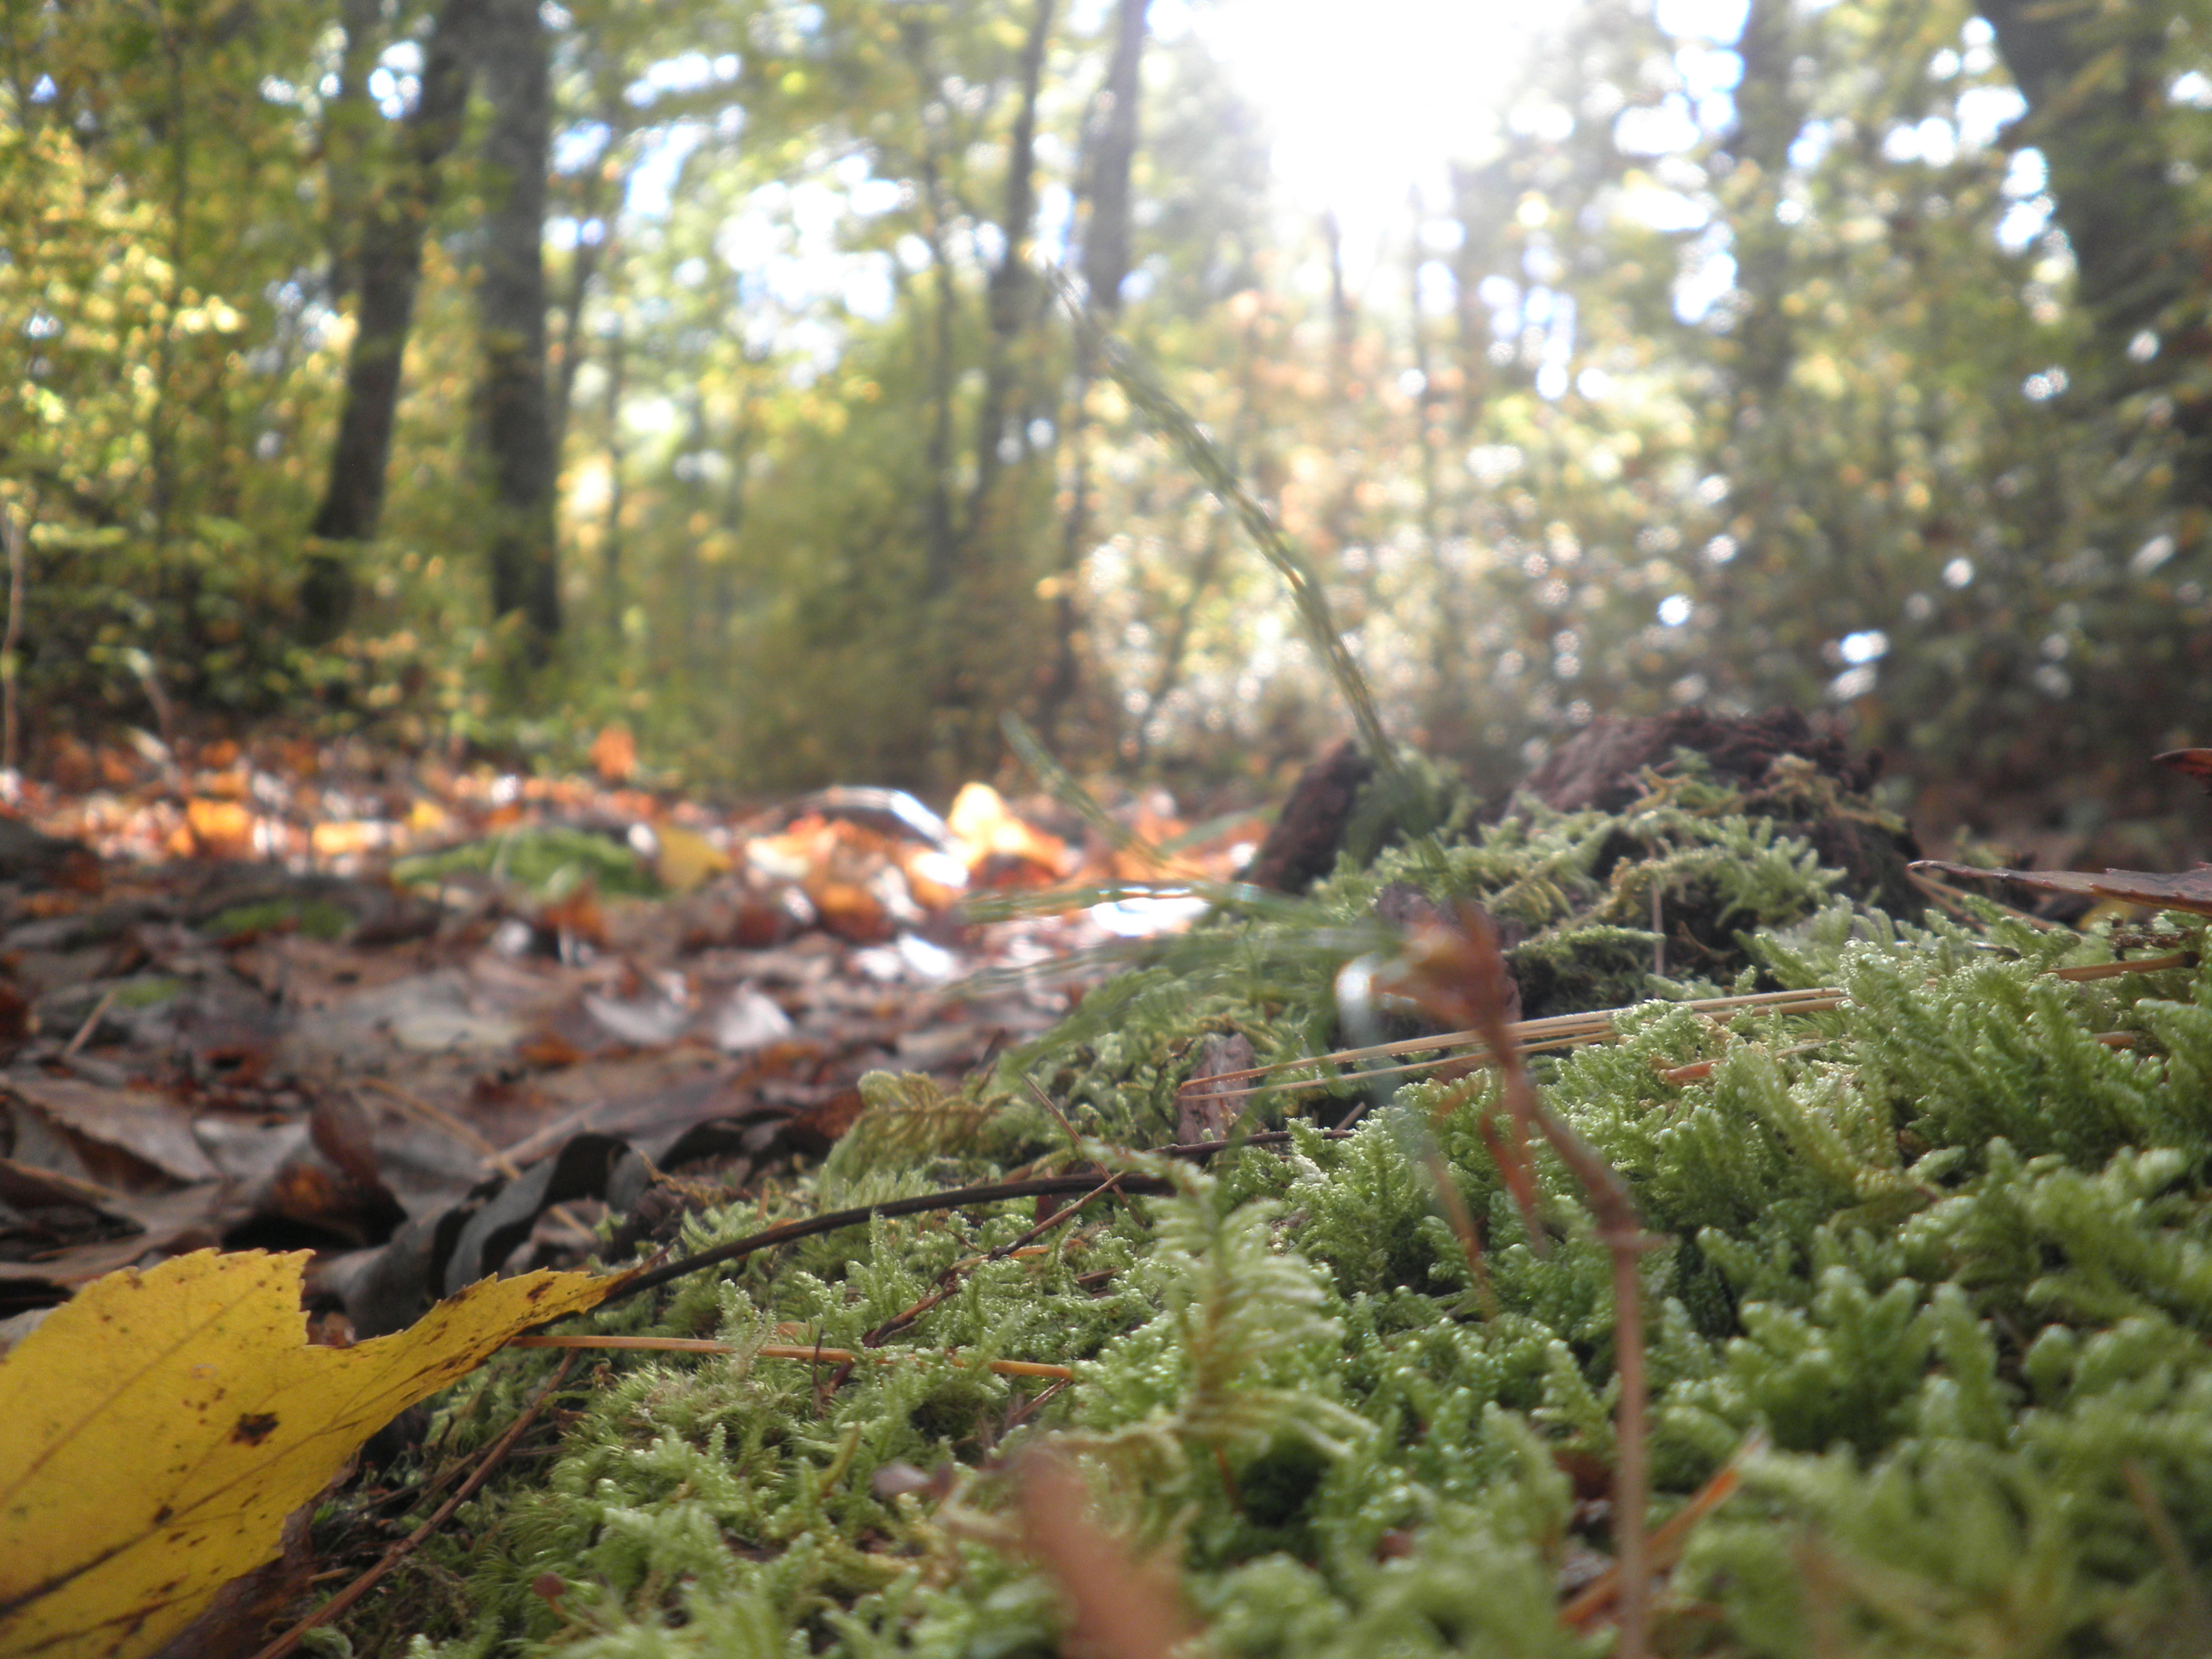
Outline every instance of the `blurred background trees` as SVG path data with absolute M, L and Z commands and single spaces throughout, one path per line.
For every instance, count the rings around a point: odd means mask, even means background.
M 34 725 L 147 720 L 149 696 L 200 710 L 389 724 L 408 739 L 557 743 L 617 715 L 690 775 L 764 790 L 847 778 L 940 787 L 998 763 L 1000 714 L 1018 710 L 1073 762 L 1210 781 L 1301 760 L 1339 716 L 1285 599 L 1216 501 L 1141 424 L 1082 344 L 1048 272 L 1059 271 L 1146 356 L 1317 564 L 1395 727 L 1497 787 L 1598 712 L 1819 705 L 1892 753 L 1938 815 L 2009 798 L 2053 821 L 2111 809 L 2143 753 L 2212 732 L 2211 15 L 2183 3 L 1581 0 L 1531 36 L 1500 6 L 1455 148 L 1338 216 L 1285 189 L 1269 146 L 1317 112 L 1256 106 L 1202 0 L 0 0 L 0 492 L 31 530 L 24 680 Z M 1285 28 L 1371 27 L 1326 7 Z

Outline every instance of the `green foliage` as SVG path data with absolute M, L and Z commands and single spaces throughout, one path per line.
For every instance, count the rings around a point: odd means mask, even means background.
M 392 868 L 393 880 L 405 884 L 431 886 L 460 873 L 481 874 L 548 897 L 563 896 L 589 880 L 603 893 L 655 896 L 663 890 L 647 866 L 623 842 L 591 830 L 553 825 L 515 828 L 480 841 L 398 860 Z
M 1179 1564 L 1188 1599 L 1224 1655 L 1596 1654 L 1607 1640 L 1559 1627 L 1556 1589 L 1570 1546 L 1593 1541 L 1564 1469 L 1615 1453 L 1611 1270 L 1569 1172 L 1547 1152 L 1534 1159 L 1544 1246 L 1529 1237 L 1479 1129 L 1488 1088 L 1414 1082 L 1342 1140 L 1295 1121 L 1288 1148 L 1224 1153 L 1205 1175 L 1088 1142 L 1084 1155 L 1175 1180 L 1172 1198 L 1096 1203 L 1029 1255 L 988 1257 L 1033 1224 L 1026 1209 L 929 1215 L 812 1239 L 593 1316 L 596 1329 L 722 1337 L 732 1358 L 607 1353 L 549 1462 L 488 1488 L 468 1542 L 447 1542 L 386 1611 L 355 1616 L 357 1648 L 419 1631 L 423 1655 L 483 1655 L 520 1638 L 561 1653 L 1045 1653 L 1057 1642 L 1057 1603 L 1009 1529 L 1006 1454 L 1043 1437 L 1085 1464 L 1109 1524 Z M 1662 1654 L 1939 1656 L 2185 1651 L 2190 1613 L 2160 1528 L 2172 1526 L 2190 1561 L 2212 1558 L 2212 1150 L 2203 1104 L 2212 968 L 2063 982 L 2045 969 L 2111 959 L 2107 939 L 1934 920 L 1924 928 L 1823 898 L 1830 878 L 1715 797 L 1606 818 L 1532 814 L 1445 848 L 1449 881 L 1554 929 L 1610 901 L 1585 860 L 1609 840 L 1650 836 L 1649 865 L 1722 843 L 1793 878 L 1737 872 L 1753 957 L 1780 977 L 1846 989 L 1832 1012 L 1711 1017 L 1659 1000 L 1621 1017 L 1619 1042 L 1536 1061 L 1547 1100 L 1623 1174 L 1660 1249 L 1642 1267 L 1657 1515 L 1737 1458 L 1744 1490 L 1698 1527 L 1667 1595 L 1705 1614 L 1659 1624 Z M 689 1221 L 682 1249 L 702 1249 L 784 1216 L 1003 1176 L 1014 1159 L 1072 1152 L 1059 1125 L 1005 1090 L 872 1075 L 867 1113 L 813 1181 Z M 1195 1037 L 1225 1023 L 1279 1044 L 1321 1006 L 1261 1003 L 1237 975 L 1285 972 L 1263 918 L 1212 929 L 1251 952 L 1171 1009 L 1142 969 L 1105 1033 L 1079 1014 L 1061 1066 L 1082 1118 L 1132 1139 L 1164 1109 Z M 450 1395 L 431 1444 L 439 1457 L 483 1445 L 545 1372 L 535 1355 L 490 1368 Z M 846 1349 L 948 1284 L 946 1294 L 847 1376 L 757 1354 L 773 1333 Z M 1483 1235 L 1488 1291 L 1474 1298 L 1462 1244 L 1435 1212 L 1417 1118 Z M 1370 870 L 1341 869 L 1315 905 L 1339 924 L 1412 854 L 1386 851 Z M 1048 1398 L 977 1363 L 1000 1356 L 1074 1364 L 1076 1382 Z M 950 1462 L 939 1496 L 890 1496 L 877 1470 Z M 2203 919 L 2163 918 L 2202 953 Z

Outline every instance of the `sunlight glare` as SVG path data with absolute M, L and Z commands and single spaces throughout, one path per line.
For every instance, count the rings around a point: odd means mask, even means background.
M 1401 221 L 1409 192 L 1418 187 L 1432 211 L 1446 206 L 1449 161 L 1485 159 L 1516 87 L 1526 11 L 1499 0 L 1375 0 L 1354 9 L 1327 0 L 1224 0 L 1191 16 L 1272 130 L 1276 176 L 1291 206 L 1310 212 L 1335 211 L 1350 245 L 1370 246 L 1387 225 Z

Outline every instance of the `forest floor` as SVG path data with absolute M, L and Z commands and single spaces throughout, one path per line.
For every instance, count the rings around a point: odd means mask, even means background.
M 392 1236 L 533 1171 L 563 1190 L 598 1185 L 617 1147 L 732 1192 L 793 1159 L 819 1156 L 860 1108 L 857 1079 L 884 1066 L 955 1080 L 1060 1018 L 1085 981 L 984 970 L 1038 969 L 1121 938 L 1180 926 L 1175 905 L 1130 903 L 974 921 L 969 902 L 1132 876 L 1096 834 L 1045 801 L 1016 812 L 984 785 L 965 790 L 945 820 L 899 791 L 836 788 L 738 815 L 644 785 L 619 728 L 594 748 L 597 777 L 536 778 L 353 745 L 286 740 L 72 751 L 50 782 L 21 784 L 0 842 L 0 1316 L 18 1328 L 100 1273 L 207 1246 L 316 1250 L 310 1288 L 331 1340 L 348 1337 L 339 1288 L 370 1270 Z M 484 1269 L 580 1261 L 605 1199 L 541 1194 L 522 1239 Z M 1190 872 L 1225 877 L 1264 829 L 1250 820 L 1214 824 L 1178 855 Z M 1118 816 L 1154 843 L 1184 832 L 1161 799 L 1129 797 Z
M 264 1516 L 283 1553 L 224 1590 L 174 1652 L 251 1652 L 338 1578 L 333 1639 L 379 1653 L 410 1634 L 672 1655 L 698 1630 L 765 1632 L 752 1651 L 1047 1652 L 1100 1604 L 1188 1605 L 1224 1655 L 1461 1651 L 1453 1631 L 1513 1627 L 1498 1650 L 1567 1654 L 1617 1612 L 1624 1652 L 1802 1653 L 1813 1538 L 1873 1626 L 1924 1606 L 2030 1607 L 2025 1634 L 1977 1650 L 2042 1654 L 2054 1632 L 2112 1636 L 2097 1651 L 2205 1652 L 2211 1617 L 2160 1577 L 2212 1548 L 2202 1293 L 2209 870 L 2081 876 L 1936 866 L 2000 902 L 1937 885 L 1911 830 L 1871 797 L 1877 764 L 1788 710 L 1731 720 L 1694 711 L 1595 725 L 1525 780 L 1512 810 L 1420 830 L 1434 781 L 1339 746 L 1307 769 L 1279 811 L 1185 827 L 1158 796 L 1013 802 L 974 783 L 940 817 L 901 792 L 853 786 L 737 811 L 648 785 L 623 732 L 602 733 L 591 779 L 532 777 L 361 746 L 158 744 L 85 753 L 0 818 L 0 1340 L 21 1340 L 0 1404 L 82 1468 L 11 1510 L 43 1553 L 0 1590 L 0 1636 L 183 1620 L 173 1562 L 233 1527 L 190 1480 L 252 1494 L 351 1401 L 332 1460 Z M 1053 1534 L 1046 1476 L 1000 1454 L 1023 1425 L 1095 1457 L 1145 1540 L 1187 1538 L 1180 1591 L 1139 1592 L 1139 1564 Z M 178 1452 L 123 1457 L 83 1425 L 149 1400 L 142 1350 L 176 1372 Z M 1337 967 L 1354 950 L 1389 950 L 1419 1035 L 1359 1030 Z M 1236 925 L 1192 932 L 1073 1010 L 1127 940 L 1180 929 L 1200 906 L 1141 888 L 1164 876 L 1216 896 Z M 1999 1528 L 1967 1549 L 1947 1503 L 1994 1516 L 2045 1490 L 2065 1526 L 2032 1547 Z M 1531 1162 L 1479 1099 L 1468 1028 L 1501 1066 L 1503 1111 L 1559 1152 Z M 460 1378 L 365 1448 L 351 1483 L 307 1501 L 378 1423 Z M 477 1507 L 374 1602 L 368 1593 L 476 1492 Z M 89 1571 L 135 1549 L 159 1560 L 155 1589 Z M 279 1547 L 264 1539 L 206 1572 L 206 1594 Z M 2175 790 L 2212 774 L 2202 750 L 2164 757 Z M 2171 1400 L 2100 1353 L 2124 1337 Z M 590 1309 L 587 1330 L 545 1334 L 549 1305 Z M 501 1462 L 563 1388 L 526 1462 Z M 630 1276 L 514 1274 L 599 1261 Z M 1963 1651 L 1951 1627 L 1899 1654 Z M 383 1407 L 378 1366 L 413 1381 Z

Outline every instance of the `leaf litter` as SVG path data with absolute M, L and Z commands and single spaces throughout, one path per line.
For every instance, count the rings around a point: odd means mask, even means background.
M 1109 936 L 1079 915 L 967 925 L 957 908 L 975 890 L 1011 890 L 1115 868 L 1115 851 L 1028 822 L 986 785 L 966 789 L 944 819 L 899 791 L 844 787 L 739 814 L 637 787 L 634 743 L 613 727 L 592 745 L 599 780 L 530 778 L 340 746 L 218 742 L 182 755 L 64 746 L 58 782 L 21 782 L 0 849 L 0 1033 L 11 1053 L 0 1084 L 0 1148 L 21 1171 L 0 1201 L 0 1318 L 52 1304 L 73 1285 L 134 1259 L 201 1245 L 306 1247 L 319 1253 L 310 1290 L 383 1282 L 382 1318 L 397 1318 L 389 1243 L 409 1221 L 434 1226 L 585 1136 L 618 1137 L 658 1174 L 704 1163 L 730 1191 L 797 1155 L 817 1155 L 858 1108 L 857 1079 L 882 1066 L 956 1080 L 994 1049 L 1036 1036 L 1065 1009 L 1066 990 L 1015 986 L 982 1000 L 945 994 L 975 969 L 1047 961 Z M 545 1264 L 576 1260 L 592 1216 L 605 1212 L 605 1171 L 537 1216 L 514 1248 Z M 416 1253 L 410 1306 L 428 1300 L 446 1264 Z
M 366 1003 L 349 1024 L 304 1021 L 365 994 L 272 993 L 295 1040 L 252 1078 L 386 1093 L 412 1120 L 477 1138 L 477 1169 L 513 1167 L 447 1210 L 408 1208 L 388 1243 L 325 1257 L 417 1297 L 552 1247 L 583 1204 L 629 1220 L 599 1253 L 611 1261 L 658 1237 L 694 1252 L 635 1283 L 655 1288 L 558 1340 L 605 1350 L 550 1447 L 552 1485 L 492 1480 L 473 1539 L 384 1613 L 356 1607 L 348 1640 L 429 1630 L 453 1652 L 600 1635 L 637 1651 L 686 1650 L 720 1632 L 853 1651 L 970 1651 L 1050 1638 L 1056 1579 L 1079 1626 L 1104 1646 L 1097 1609 L 1170 1585 L 1218 1652 L 1350 1653 L 1402 1642 L 1413 1629 L 1576 1652 L 1577 1633 L 1613 1619 L 1626 1651 L 1802 1651 L 1802 1618 L 1874 1632 L 1924 1627 L 1955 1561 L 1883 1519 L 1882 1484 L 1955 1456 L 1946 1413 L 1995 1342 L 2000 1376 L 2027 1364 L 2002 1277 L 1961 1301 L 1944 1241 L 2025 1198 L 2092 1261 L 2092 1211 L 2073 1212 L 2054 1145 L 2090 1172 L 2110 1147 L 2020 1079 L 2079 1077 L 2091 1115 L 2154 1111 L 2167 1071 L 2196 1065 L 2185 999 L 2201 955 L 2197 924 L 2108 918 L 2090 936 L 2039 930 L 1960 898 L 1964 919 L 1887 914 L 1873 902 L 1911 889 L 1895 823 L 1822 769 L 1832 757 L 1778 744 L 1733 776 L 1716 754 L 1635 767 L 1633 797 L 1608 814 L 1530 803 L 1424 848 L 1389 827 L 1299 909 L 1216 922 L 1154 953 L 1062 1023 L 1063 999 L 933 1079 L 885 990 L 927 1006 L 967 941 L 880 910 L 895 863 L 805 866 L 793 848 L 828 842 L 800 809 L 759 838 L 794 902 L 772 942 L 633 948 L 581 860 L 553 857 L 526 896 L 487 884 L 521 866 L 477 854 L 426 870 L 437 904 L 471 917 L 477 955 L 422 957 L 380 988 L 436 980 L 437 994 Z M 495 1117 L 501 1080 L 434 1099 L 414 1085 L 501 1056 L 536 1087 L 649 1057 L 653 1039 L 726 1060 L 794 1037 L 725 1045 L 702 967 L 716 951 L 745 956 L 722 1007 L 759 995 L 804 1036 L 813 1009 L 875 1022 L 876 1077 L 798 1100 L 791 1072 L 762 1072 L 753 1097 L 781 1115 L 699 1118 L 653 1164 L 595 1103 Z M 1346 957 L 1479 900 L 1504 945 L 1514 999 L 1473 1011 L 1480 1048 L 1419 1023 L 1345 1044 L 1328 983 Z M 1025 1485 L 997 1444 L 1038 1435 L 1085 1469 L 1108 1530 L 1040 1531 Z M 1565 1160 L 1511 1145 L 1472 1066 L 1586 1018 L 1588 1047 L 1532 1060 L 1505 1121 L 1582 1137 Z M 2124 1466 L 2137 1528 L 2166 1564 L 2187 1561 L 2202 1511 L 2162 1450 Z M 2168 1234 L 2130 1248 L 2135 1302 L 2046 1272 L 2042 1329 L 2094 1335 L 2118 1306 L 2174 1306 L 2154 1261 Z M 2148 1654 L 2167 1619 L 2147 1585 L 2113 1597 L 2046 1595 L 2050 1631 L 2097 1632 Z M 463 1452 L 543 1375 L 520 1355 L 450 1401 L 431 1443 Z M 361 1101 L 293 1123 L 307 1148 L 363 1190 L 391 1159 L 363 1164 Z M 1103 1202 L 1048 1247 L 989 1206 L 1042 1187 Z M 1948 1018 L 2031 1020 L 2033 1052 L 1948 1048 L 1921 1002 Z M 1179 1150 L 1220 1171 L 1164 1185 L 1143 1152 L 1188 1124 L 1204 1144 Z M 1468 1025 L 1433 951 L 1395 994 Z M 1632 1495 L 1631 1450 L 1649 1458 L 1654 1522 L 1643 1546 L 1607 1503 Z M 1834 1401 L 1788 1382 L 1790 1353 L 1828 1343 Z M 1638 1426 L 1615 1341 L 1650 1349 L 1649 1422 Z M 758 1190 L 671 1171 L 685 1136 Z M 2014 1430 L 2008 1480 L 2050 1479 L 2037 1431 Z M 1128 894 L 1162 867 L 1094 857 L 1091 879 Z M 1450 1348 L 1487 1349 L 1438 1425 Z M 1364 1074 L 1410 1053 L 1437 1073 L 1398 1092 Z M 954 1356 L 954 1364 L 861 1364 L 885 1340 Z M 1850 1397 L 1890 1365 L 1893 1401 L 1877 1426 Z M 725 1543 L 713 1566 L 685 1539 L 701 1501 Z M 1856 1092 L 1889 1089 L 1902 1126 L 1882 1137 Z M 1808 1229 L 1818 1294 L 1802 1267 L 1761 1254 Z M 787 1356 L 811 1381 L 752 1382 L 754 1360 Z M 1857 1473 L 1819 1462 L 1839 1431 L 1865 1462 Z M 472 1614 L 436 1589 L 438 1573 L 471 1574 Z M 1249 903 L 1200 871 L 1179 878 L 1223 902 Z

